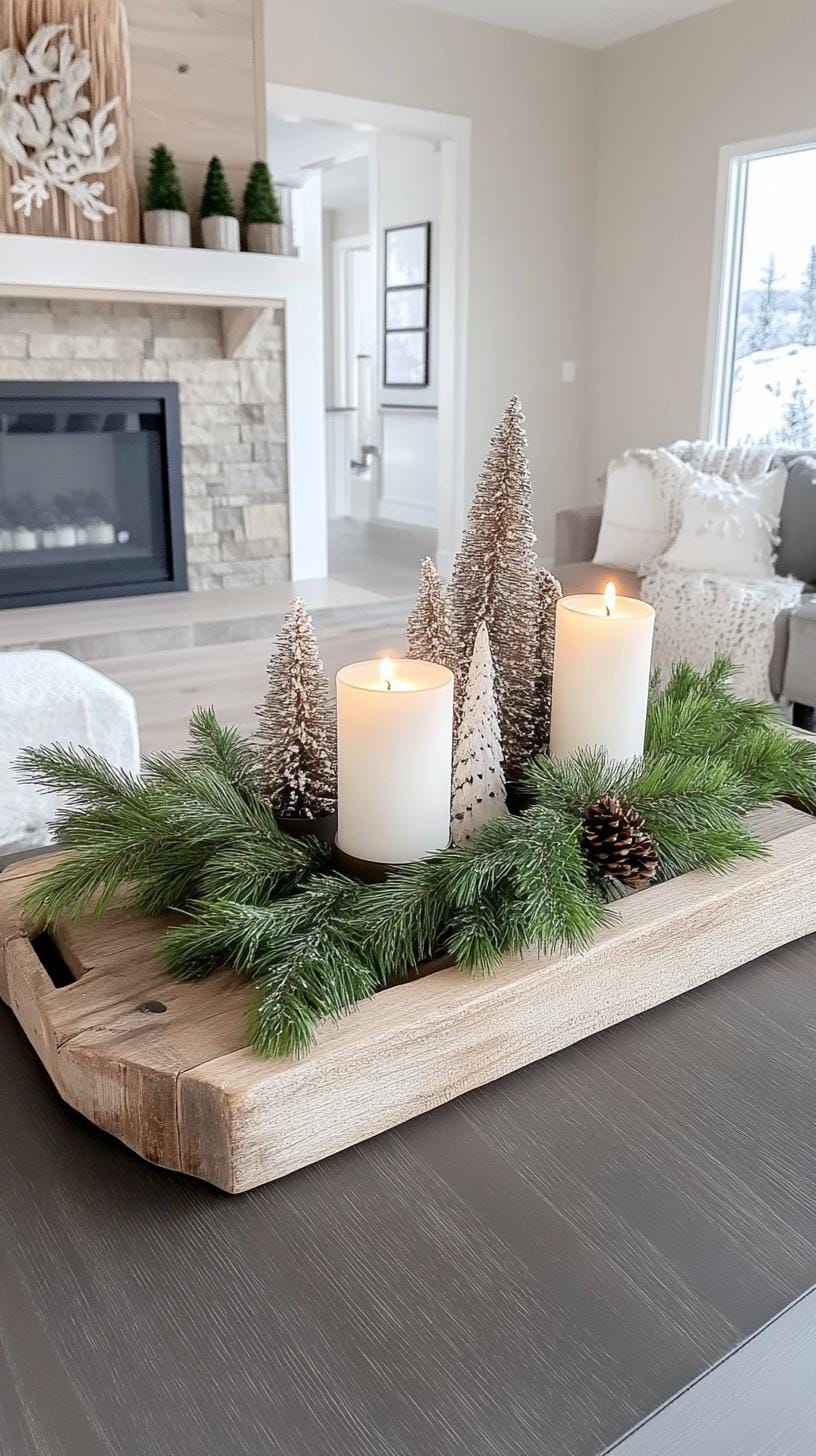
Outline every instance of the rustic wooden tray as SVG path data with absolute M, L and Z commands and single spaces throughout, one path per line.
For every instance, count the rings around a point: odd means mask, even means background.
M 733 969 L 758 955 L 816 929 L 816 819 L 784 805 L 754 817 L 771 850 L 767 859 L 742 865 L 722 877 L 699 872 L 633 895 L 619 905 L 619 917 L 587 951 L 549 958 L 532 951 L 508 960 L 493 977 L 475 980 L 449 967 L 380 993 L 336 1026 L 322 1028 L 313 1052 L 305 1061 L 263 1061 L 247 1045 L 244 1016 L 250 992 L 234 973 L 224 971 L 201 983 L 177 983 L 162 969 L 157 952 L 161 925 L 115 909 L 101 921 L 66 922 L 50 941 L 28 937 L 17 906 L 26 882 L 55 860 L 53 854 L 15 864 L 0 877 L 0 996 L 8 1003 L 65 1101 L 150 1161 L 204 1179 L 233 1194 L 250 1189 L 348 1147 Z

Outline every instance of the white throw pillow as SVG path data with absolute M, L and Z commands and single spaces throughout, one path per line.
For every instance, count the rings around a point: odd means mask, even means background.
M 594 562 L 641 574 L 652 561 L 666 550 L 671 537 L 665 504 L 651 468 L 634 454 L 628 454 L 608 466 L 602 520 Z
M 742 482 L 696 472 L 696 479 L 683 501 L 681 528 L 672 545 L 664 553 L 660 564 L 671 568 L 697 572 L 710 572 L 734 578 L 773 578 L 781 508 L 788 472 L 784 465 L 771 472 Z

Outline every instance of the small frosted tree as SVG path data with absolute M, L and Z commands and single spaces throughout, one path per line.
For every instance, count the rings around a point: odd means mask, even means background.
M 455 648 L 446 589 L 433 560 L 426 556 L 421 563 L 419 583 L 416 604 L 407 622 L 408 657 L 426 661 L 453 668 L 455 661 Z
M 502 760 L 502 744 L 494 688 L 494 672 L 487 626 L 483 622 L 477 633 L 468 673 L 453 768 L 452 811 L 451 833 L 454 844 L 464 844 L 485 824 L 507 812 L 506 791 Z
M 784 413 L 784 427 L 782 435 L 784 441 L 802 448 L 812 448 L 814 432 L 814 417 L 812 405 L 801 379 L 797 377 L 796 384 Z
M 539 612 L 536 553 L 530 476 L 526 457 L 527 443 L 520 400 L 513 396 L 493 437 L 473 498 L 461 546 L 454 565 L 450 597 L 460 676 L 464 679 L 470 664 L 476 635 L 482 622 L 487 625 L 495 668 L 496 700 L 508 774 L 518 774 L 536 749 L 535 660 Z
M 800 311 L 797 332 L 797 341 L 806 346 L 816 345 L 816 244 L 810 247 L 808 263 L 802 281 L 800 292 Z
M 536 658 L 538 671 L 536 704 L 537 712 L 535 747 L 537 753 L 546 753 L 549 742 L 550 731 L 556 607 L 563 592 L 559 582 L 546 568 L 540 568 L 538 574 L 538 604 L 539 608 Z
M 300 597 L 293 603 L 278 637 L 268 668 L 269 689 L 258 711 L 259 725 L 256 736 L 256 767 L 260 790 L 270 799 L 275 813 L 283 818 L 315 818 L 332 813 L 336 805 L 336 734 L 334 714 L 311 619 Z
M 761 276 L 760 283 L 761 289 L 749 340 L 751 353 L 773 347 L 780 341 L 778 337 L 778 319 L 780 304 L 778 285 L 782 280 L 776 271 L 775 257 L 772 253 Z

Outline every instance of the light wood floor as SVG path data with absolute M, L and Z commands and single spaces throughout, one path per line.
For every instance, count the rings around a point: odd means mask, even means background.
M 255 708 L 266 690 L 266 666 L 273 643 L 267 639 L 99 660 L 92 666 L 123 685 L 137 700 L 143 753 L 178 750 L 185 743 L 188 718 L 195 706 L 212 705 L 223 722 L 233 724 L 246 733 L 253 732 Z M 399 656 L 404 650 L 404 627 L 391 621 L 379 624 L 368 619 L 359 627 L 328 628 L 320 631 L 319 639 L 325 667 L 332 682 L 339 667 L 350 662 L 388 654 Z
M 266 668 L 277 628 L 294 595 L 301 593 L 315 618 L 321 651 L 331 682 L 338 668 L 351 661 L 404 651 L 404 622 L 415 594 L 421 557 L 435 550 L 435 533 L 418 528 L 346 521 L 330 523 L 330 578 L 312 582 L 282 582 L 243 591 L 165 594 L 0 611 L 0 650 L 39 647 L 57 649 L 88 663 L 129 690 L 137 702 L 143 752 L 175 751 L 184 745 L 189 715 L 197 705 L 213 705 L 221 719 L 248 733 L 254 729 L 255 709 L 266 691 Z

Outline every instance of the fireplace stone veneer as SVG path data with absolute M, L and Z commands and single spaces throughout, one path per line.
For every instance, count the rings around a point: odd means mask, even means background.
M 258 586 L 289 577 L 289 564 L 282 311 L 268 309 L 233 358 L 223 357 L 220 310 L 211 307 L 0 298 L 0 378 L 7 381 L 177 382 L 179 387 L 184 516 L 188 581 L 191 590 Z

